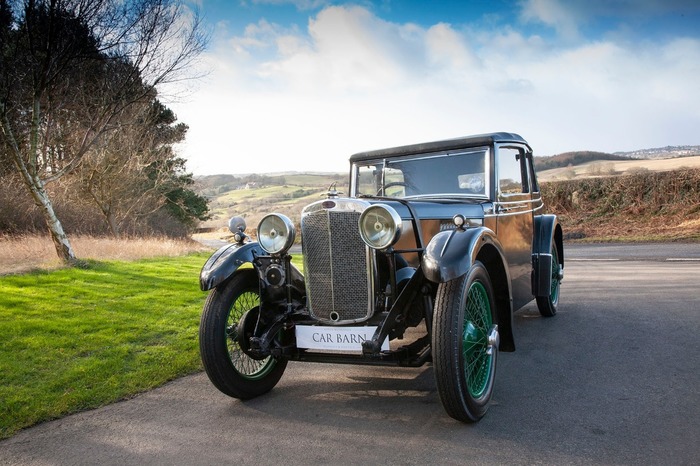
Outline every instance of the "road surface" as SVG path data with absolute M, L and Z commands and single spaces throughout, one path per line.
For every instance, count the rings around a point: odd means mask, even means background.
M 464 425 L 446 416 L 439 403 L 431 366 L 415 369 L 291 363 L 278 386 L 270 394 L 244 403 L 219 393 L 202 373 L 186 377 L 133 399 L 36 426 L 0 443 L 0 464 L 44 465 L 53 464 L 127 465 L 146 464 L 438 464 L 697 464 L 700 453 L 700 261 L 667 260 L 700 258 L 700 245 L 662 245 L 622 247 L 605 245 L 569 247 L 559 313 L 554 318 L 541 318 L 533 302 L 515 315 L 516 353 L 500 353 L 493 404 L 483 421 L 475 425 Z

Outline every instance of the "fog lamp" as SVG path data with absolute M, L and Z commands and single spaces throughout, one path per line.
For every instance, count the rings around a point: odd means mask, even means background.
M 245 220 L 241 217 L 232 217 L 228 223 L 229 230 L 234 234 L 234 241 L 237 243 L 242 244 L 248 236 L 245 233 L 246 225 Z
M 386 249 L 390 247 L 398 241 L 401 231 L 402 220 L 398 213 L 390 206 L 383 204 L 376 204 L 367 208 L 361 215 L 359 221 L 359 228 L 360 234 L 363 240 L 369 247 L 380 250 Z
M 284 215 L 272 213 L 266 216 L 261 220 L 258 226 L 258 241 L 263 250 L 270 254 L 277 254 L 285 252 L 292 246 L 295 238 L 295 230 L 294 225 L 290 219 Z

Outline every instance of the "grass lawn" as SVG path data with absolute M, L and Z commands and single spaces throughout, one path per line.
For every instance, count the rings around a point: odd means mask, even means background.
M 23 427 L 78 411 L 96 407 L 128 397 L 200 369 L 197 334 L 200 315 L 206 294 L 199 290 L 198 276 L 207 254 L 196 254 L 180 257 L 142 260 L 134 262 L 116 261 L 92 262 L 84 269 L 75 268 L 0 277 L 0 438 L 7 438 Z
M 201 369 L 198 345 L 198 325 L 206 294 L 199 289 L 198 274 L 208 255 L 200 253 L 186 256 L 126 261 L 90 261 L 86 268 L 69 268 L 46 272 L 0 276 L 0 439 L 9 437 L 24 427 L 79 411 L 101 406 L 153 388 L 175 378 Z M 302 257 L 295 256 L 292 262 L 302 270 Z

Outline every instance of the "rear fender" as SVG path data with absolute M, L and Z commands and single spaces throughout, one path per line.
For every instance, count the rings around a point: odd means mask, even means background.
M 552 263 L 552 258 L 551 251 L 554 246 L 556 249 L 561 269 L 564 269 L 564 259 L 563 238 L 562 229 L 558 222 L 556 215 L 539 215 L 535 217 L 535 235 L 533 243 L 532 263 L 533 267 L 532 284 L 532 293 L 536 296 L 548 296 L 551 291 Z

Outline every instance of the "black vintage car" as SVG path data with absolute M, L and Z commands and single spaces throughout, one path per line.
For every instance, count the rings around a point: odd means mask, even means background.
M 212 383 L 225 394 L 245 400 L 270 391 L 280 379 L 289 360 L 380 365 L 417 366 L 432 362 L 438 394 L 447 413 L 458 421 L 476 422 L 486 413 L 493 390 L 498 351 L 515 351 L 512 313 L 534 299 L 542 316 L 554 316 L 557 310 L 564 263 L 562 230 L 555 216 L 544 213 L 529 144 L 516 133 L 495 133 L 354 154 L 350 159 L 350 192 L 347 198 L 331 187 L 324 199 L 307 206 L 300 215 L 304 273 L 292 265 L 289 250 L 295 241 L 296 228 L 287 216 L 273 213 L 262 218 L 257 230 L 258 242 L 248 240 L 242 218 L 230 219 L 236 243 L 221 248 L 205 263 L 200 278 L 201 290 L 211 290 L 204 307 L 200 329 L 200 348 L 204 367 Z

